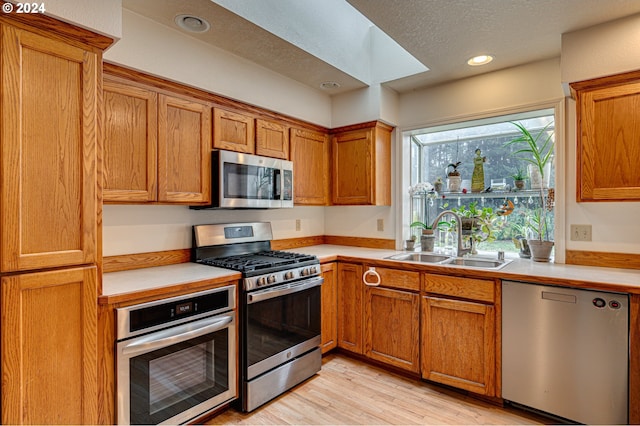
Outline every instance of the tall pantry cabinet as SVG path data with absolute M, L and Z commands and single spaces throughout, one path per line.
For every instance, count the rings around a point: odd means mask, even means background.
M 97 298 L 99 283 L 101 194 L 98 184 L 101 171 L 99 138 L 101 114 L 101 52 L 112 40 L 41 15 L 2 14 L 0 18 L 0 72 L 2 88 L 0 96 L 0 291 L 1 413 L 3 424 L 85 424 L 98 422 L 97 319 Z

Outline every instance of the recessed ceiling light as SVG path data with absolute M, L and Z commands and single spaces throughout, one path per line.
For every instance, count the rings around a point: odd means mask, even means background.
M 340 84 L 338 82 L 332 81 L 327 81 L 320 83 L 320 88 L 327 90 L 340 88 Z
M 475 66 L 484 65 L 489 63 L 494 59 L 493 56 L 489 55 L 479 55 L 469 59 L 467 62 L 469 66 Z
M 210 26 L 209 22 L 203 18 L 192 15 L 184 14 L 175 16 L 175 23 L 181 28 L 189 32 L 198 33 L 203 33 L 209 30 Z

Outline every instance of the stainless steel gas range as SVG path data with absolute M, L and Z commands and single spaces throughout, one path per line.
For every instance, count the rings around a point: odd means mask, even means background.
M 240 300 L 241 325 L 240 329 L 242 410 L 251 411 L 312 376 L 321 369 L 320 337 L 321 323 L 321 286 L 323 282 L 319 260 L 314 256 L 289 252 L 271 250 L 272 231 L 270 223 L 264 222 L 228 224 L 200 225 L 193 226 L 193 262 L 235 270 L 243 273 L 243 282 Z

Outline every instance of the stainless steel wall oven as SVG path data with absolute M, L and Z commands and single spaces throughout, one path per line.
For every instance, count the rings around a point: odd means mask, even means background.
M 199 263 L 241 271 L 244 277 L 240 299 L 241 325 L 241 370 L 242 410 L 251 411 L 318 372 L 321 366 L 320 335 L 321 305 L 321 286 L 323 282 L 318 258 L 304 254 L 270 250 L 272 236 L 270 224 L 261 222 L 244 224 L 194 225 L 194 245 L 193 260 Z
M 118 424 L 171 424 L 184 423 L 202 415 L 237 396 L 236 344 L 235 286 L 226 286 L 193 294 L 116 309 L 117 329 L 117 414 Z

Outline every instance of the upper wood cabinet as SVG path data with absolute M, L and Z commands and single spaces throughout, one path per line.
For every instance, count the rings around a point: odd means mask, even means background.
M 354 126 L 350 126 L 332 130 L 332 155 L 333 159 L 332 170 L 332 203 L 338 205 L 391 205 L 391 137 L 392 127 L 380 122 L 372 122 Z
M 104 155 L 105 161 L 104 184 L 104 202 L 125 203 L 154 202 L 191 205 L 204 204 L 210 202 L 211 169 L 212 105 L 196 98 L 159 91 L 151 87 L 129 81 L 115 80 L 106 76 L 104 86 L 105 114 L 105 132 Z
M 222 109 L 214 108 L 214 127 L 213 148 L 252 154 L 255 154 L 255 121 L 254 117 L 236 112 L 229 111 Z
M 2 362 L 2 424 L 96 424 L 98 420 L 97 343 L 97 270 L 95 266 L 4 276 L 2 280 L 1 308 L 2 322 L 1 358 Z
M 298 205 L 329 205 L 329 143 L 327 134 L 308 130 L 292 128 L 290 140 L 290 157 L 294 167 L 294 202 Z
M 171 96 L 160 94 L 158 101 L 159 105 L 158 114 L 158 202 L 193 204 L 209 203 L 211 194 L 211 107 L 208 103 L 184 97 Z
M 640 201 L 640 174 L 636 172 L 637 160 L 640 156 L 640 145 L 637 141 L 640 137 L 640 71 L 570 84 L 577 103 L 577 201 Z
M 157 92 L 143 87 L 111 81 L 105 78 L 103 92 L 105 108 L 104 187 L 104 201 L 148 202 L 157 200 Z
M 61 41 L 4 24 L 0 21 L 1 40 L 0 55 L 0 72 L 2 76 L 0 132 L 0 159 L 2 179 L 0 191 L 1 272 L 14 271 L 92 263 L 97 261 L 97 240 L 99 195 L 97 191 L 98 137 L 98 96 L 101 58 L 99 54 Z
M 260 119 L 256 119 L 256 154 L 260 155 L 288 160 L 290 148 L 289 137 L 289 130 L 288 126 L 277 122 Z

